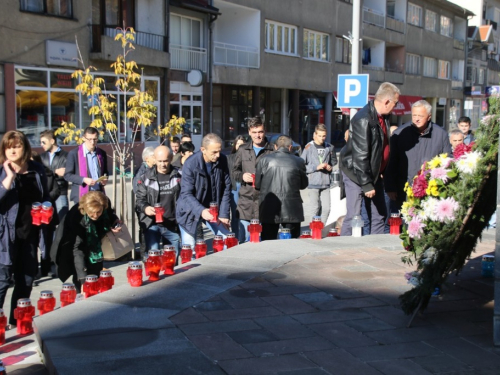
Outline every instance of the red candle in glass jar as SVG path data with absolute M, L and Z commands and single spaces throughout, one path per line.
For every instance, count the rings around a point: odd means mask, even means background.
M 54 310 L 56 302 L 56 300 L 53 295 L 53 291 L 41 291 L 40 294 L 40 298 L 38 301 L 38 308 L 40 315 L 43 315 Z
M 299 239 L 310 239 L 312 238 L 311 233 L 310 231 L 302 231 L 301 236 L 300 234 Z
M 312 234 L 312 239 L 322 239 L 322 234 L 321 234 L 323 227 L 324 229 L 324 225 L 321 221 L 321 217 L 317 216 L 314 216 L 311 223 L 310 222 L 310 227 Z
M 85 298 L 89 298 L 99 293 L 99 287 L 98 276 L 96 275 L 87 275 L 85 279 L 85 281 L 82 287 L 83 294 L 85 295 Z
M 32 219 L 32 224 L 35 225 L 40 226 L 41 224 L 41 210 L 42 204 L 39 202 L 34 202 L 32 205 L 31 213 Z
M 251 174 L 252 178 L 252 187 L 255 188 L 255 183 L 256 177 L 255 173 L 253 173 Z
M 399 235 L 400 233 L 400 228 L 402 224 L 402 220 L 399 214 L 395 213 L 392 213 L 390 219 L 389 217 L 390 233 L 392 235 Z
M 215 235 L 212 244 L 213 252 L 219 252 L 223 250 L 224 248 L 224 243 L 223 236 L 221 235 Z
M 54 209 L 51 202 L 47 201 L 42 203 L 41 211 L 40 213 L 41 219 L 41 223 L 44 224 L 49 224 L 51 220 L 53 215 Z
M 210 206 L 209 208 L 210 214 L 214 217 L 209 222 L 216 223 L 218 219 L 218 206 L 217 202 L 210 202 Z
M 162 259 L 162 268 L 164 272 L 165 275 L 171 275 L 175 274 L 174 268 L 175 266 L 177 253 L 175 247 L 176 246 L 166 245 L 168 246 L 164 246 L 163 250 Z
M 237 245 L 238 245 L 238 241 L 234 233 L 228 233 L 225 240 L 226 249 L 228 249 Z
M 131 261 L 133 262 L 129 262 L 127 272 L 127 279 L 129 284 L 133 287 L 140 287 L 143 283 L 143 270 L 142 263 L 138 261 Z
M 31 305 L 31 300 L 28 298 L 18 299 L 16 308 L 14 311 L 14 317 L 17 321 L 17 334 L 24 335 L 33 333 L 33 318 L 35 314 L 35 307 Z
M 112 276 L 112 272 L 109 270 L 102 270 L 101 272 L 100 270 L 99 285 L 99 292 L 101 293 L 108 290 L 111 290 L 114 284 L 114 277 Z
M 74 284 L 72 283 L 64 283 L 62 286 L 62 290 L 60 294 L 60 298 L 61 306 L 62 307 L 66 306 L 75 302 L 76 296 L 76 289 Z
M 0 309 L 0 346 L 4 344 L 5 344 L 5 332 L 7 324 L 7 318 L 4 313 L 4 309 Z
M 181 262 L 182 264 L 192 261 L 193 251 L 190 244 L 186 244 L 182 246 L 180 254 Z
M 250 224 L 248 227 L 248 230 L 250 234 L 250 242 L 252 243 L 256 243 L 260 242 L 260 237 L 262 230 L 262 226 L 259 221 L 258 219 L 251 219 Z
M 155 214 L 155 219 L 156 223 L 163 223 L 163 216 L 165 212 L 165 210 L 161 205 L 160 203 L 156 203 L 154 206 Z
M 334 237 L 339 236 L 338 231 L 336 228 L 332 228 L 329 230 L 328 237 Z
M 146 276 L 149 276 L 149 281 L 155 281 L 159 280 L 160 272 L 162 268 L 162 261 L 161 254 L 159 250 L 148 250 L 148 258 L 145 263 Z
M 195 255 L 196 259 L 198 259 L 205 256 L 207 252 L 207 246 L 206 242 L 202 239 L 198 239 L 196 242 L 195 247 Z

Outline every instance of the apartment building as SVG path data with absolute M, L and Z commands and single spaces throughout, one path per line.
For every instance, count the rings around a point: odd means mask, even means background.
M 0 3 L 0 30 L 4 47 L 0 53 L 0 131 L 18 129 L 26 132 L 34 146 L 38 145 L 39 134 L 43 130 L 60 126 L 61 121 L 70 121 L 83 128 L 93 119 L 88 115 L 89 100 L 74 92 L 77 82 L 69 75 L 80 63 L 96 66 L 106 82 L 106 89 L 115 96 L 118 106 L 119 139 L 131 140 L 131 130 L 124 113 L 127 96 L 113 88 L 115 78 L 110 65 L 121 51 L 114 39 L 118 27 L 133 27 L 136 31 L 136 49 L 128 56 L 137 62 L 143 75 L 142 88 L 152 93 L 157 110 L 156 127 L 176 114 L 187 119 L 185 130 L 191 132 L 198 148 L 204 134 L 210 131 L 218 133 L 227 142 L 246 132 L 246 119 L 256 115 L 263 116 L 268 132 L 291 134 L 295 141 L 304 143 L 311 139 L 315 124 L 324 123 L 329 127 L 332 140 L 340 140 L 348 123 L 347 109 L 336 107 L 337 74 L 350 74 L 352 45 L 345 37 L 352 29 L 352 4 L 350 0 L 267 1 L 263 0 L 58 0 L 6 0 Z M 364 0 L 362 12 L 362 72 L 370 75 L 370 94 L 374 94 L 381 82 L 390 81 L 401 87 L 402 97 L 390 121 L 397 125 L 409 120 L 410 106 L 416 99 L 425 98 L 434 105 L 433 120 L 445 126 L 462 114 L 468 24 L 467 19 L 472 13 L 446 0 Z M 139 135 L 141 144 L 159 144 L 152 128 Z

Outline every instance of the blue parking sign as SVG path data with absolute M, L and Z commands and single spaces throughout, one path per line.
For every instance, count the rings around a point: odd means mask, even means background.
M 359 74 L 355 75 L 347 74 L 338 74 L 337 99 L 337 107 L 348 108 L 363 108 L 368 102 L 369 74 Z

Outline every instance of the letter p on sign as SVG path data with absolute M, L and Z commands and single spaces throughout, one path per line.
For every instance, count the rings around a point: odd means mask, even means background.
M 358 75 L 338 75 L 337 100 L 337 106 L 347 108 L 363 108 L 368 102 L 369 74 L 360 74 Z

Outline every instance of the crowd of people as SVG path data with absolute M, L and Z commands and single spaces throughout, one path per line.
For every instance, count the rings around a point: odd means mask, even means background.
M 276 240 L 281 227 L 289 230 L 292 238 L 299 238 L 304 209 L 300 191 L 306 188 L 309 200 L 308 214 L 326 223 L 330 214 L 333 173 L 335 165 L 340 170 L 342 193 L 346 198 L 347 214 L 338 219 L 334 226 L 342 236 L 351 236 L 353 216 L 362 215 L 365 223 L 364 234 L 386 234 L 388 213 L 399 211 L 405 198 L 404 185 L 410 182 L 423 163 L 442 153 L 449 153 L 460 143 L 469 144 L 474 141 L 468 117 L 460 117 L 457 128 L 447 132 L 431 121 L 432 106 L 423 99 L 412 105 L 410 122 L 394 129 L 389 123 L 389 116 L 399 100 L 400 90 L 392 83 L 382 83 L 373 99 L 352 118 L 339 159 L 333 145 L 327 142 L 327 128 L 322 123 L 316 126 L 312 140 L 306 144 L 300 157 L 292 153 L 292 138 L 283 134 L 272 144 L 267 140 L 265 125 L 259 116 L 248 120 L 248 138 L 238 135 L 228 156 L 222 153 L 223 141 L 217 134 L 209 133 L 203 137 L 200 150 L 196 151 L 190 136 L 174 137 L 167 146 L 146 147 L 142 154 L 143 162 L 134 176 L 132 186 L 136 196 L 135 209 L 147 251 L 171 244 L 178 253 L 181 245 L 195 245 L 196 241 L 203 238 L 203 226 L 223 238 L 233 232 L 241 244 L 250 240 L 249 226 L 252 219 L 258 219 L 262 226 L 261 241 Z M 0 300 L 2 306 L 9 286 L 14 282 L 9 323 L 15 326 L 13 311 L 19 298 L 29 298 L 36 275 L 57 276 L 64 282 L 70 277 L 79 292 L 87 274 L 98 274 L 103 268 L 102 238 L 110 232 L 120 232 L 121 224 L 104 192 L 108 173 L 106 153 L 97 146 L 99 133 L 95 128 L 89 127 L 83 131 L 83 143 L 68 153 L 59 147 L 53 131 L 44 131 L 39 139 L 45 152 L 39 155 L 32 151 L 27 137 L 20 131 L 8 131 L 0 143 Z M 32 225 L 31 210 L 37 202 L 50 202 L 55 209 L 49 225 Z M 69 209 L 68 192 L 71 181 L 70 200 L 75 204 Z M 56 264 L 56 273 L 51 275 L 51 262 Z

